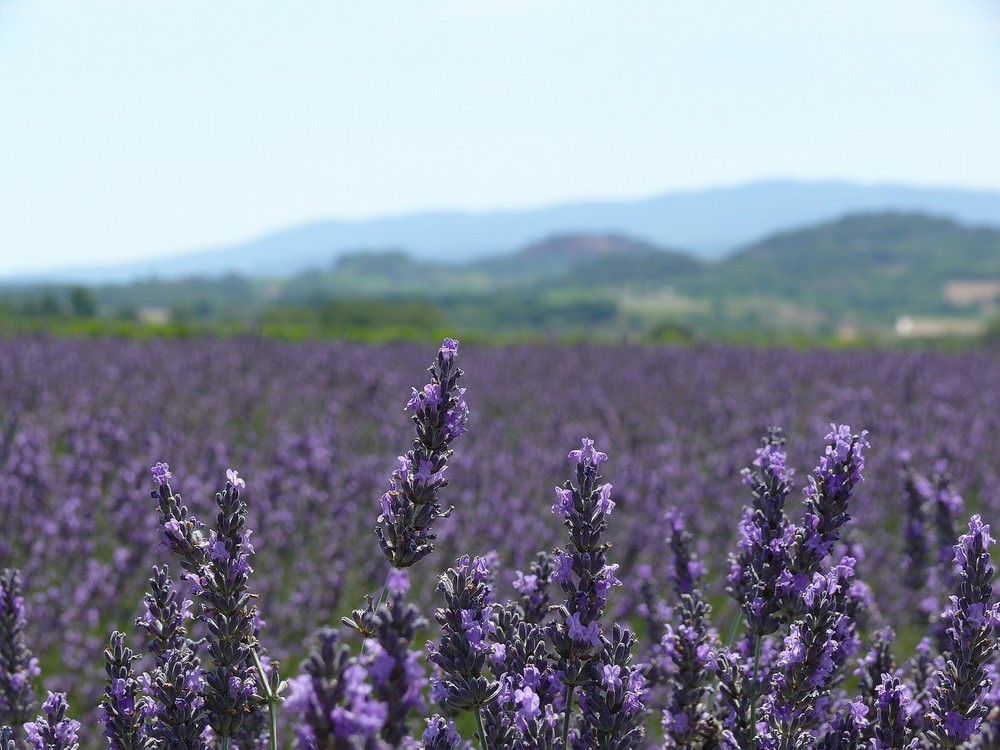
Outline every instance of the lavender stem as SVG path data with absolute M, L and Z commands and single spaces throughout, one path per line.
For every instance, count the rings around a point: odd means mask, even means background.
M 486 743 L 484 726 L 482 718 L 482 711 L 481 707 L 477 707 L 474 712 L 480 743 L 482 750 L 488 750 Z
M 270 744 L 271 750 L 278 750 L 277 737 L 277 724 L 276 705 L 279 701 L 266 677 L 263 666 L 256 648 L 251 648 L 251 654 L 262 685 L 264 689 L 264 697 L 268 705 L 269 719 Z
M 757 636 L 755 647 L 754 658 L 753 681 L 751 687 L 750 725 L 749 729 L 750 733 L 750 746 L 751 750 L 755 750 L 757 733 L 756 726 L 756 720 L 758 677 L 759 667 L 763 638 Z
M 567 685 L 566 711 L 563 725 L 562 740 L 562 747 L 567 748 L 568 737 L 571 720 L 572 704 L 574 693 L 574 686 L 570 685 Z

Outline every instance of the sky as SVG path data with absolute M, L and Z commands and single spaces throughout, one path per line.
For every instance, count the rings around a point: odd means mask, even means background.
M 0 275 L 174 255 L 237 242 L 313 220 L 363 218 L 438 209 L 481 210 L 539 206 L 586 199 L 624 199 L 773 178 L 822 179 L 1000 189 L 1000 4 L 993 0 L 611 0 L 281 0 L 0 0 Z

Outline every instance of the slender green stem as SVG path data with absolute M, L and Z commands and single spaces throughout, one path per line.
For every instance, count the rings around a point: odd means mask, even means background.
M 223 735 L 222 739 L 223 743 L 223 750 L 229 750 L 230 740 L 230 736 L 228 735 Z
M 276 707 L 279 699 L 274 693 L 268 680 L 258 653 L 256 647 L 252 647 L 251 652 L 260 680 L 264 693 L 264 697 L 268 705 L 269 718 L 270 750 L 278 750 L 277 737 L 277 714 Z
M 738 629 L 739 624 L 742 619 L 742 609 L 738 606 L 733 616 L 729 630 L 723 646 L 728 647 L 732 644 L 735 639 Z
M 756 746 L 756 714 L 757 686 L 759 667 L 763 638 L 758 635 L 755 646 L 753 676 L 751 688 L 750 739 L 750 748 L 753 750 Z
M 480 739 L 480 745 L 483 750 L 487 750 L 487 746 L 485 736 L 485 731 L 481 711 L 481 707 L 477 707 L 474 712 L 478 734 Z
M 566 711 L 563 725 L 562 742 L 562 748 L 567 748 L 568 737 L 571 721 L 572 705 L 574 694 L 574 687 L 571 685 L 567 685 Z

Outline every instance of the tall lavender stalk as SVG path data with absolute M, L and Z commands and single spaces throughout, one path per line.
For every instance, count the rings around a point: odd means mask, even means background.
M 783 436 L 780 429 L 772 427 L 764 438 L 751 467 L 742 472 L 743 483 L 752 490 L 752 505 L 747 508 L 740 524 L 739 553 L 731 558 L 728 591 L 740 606 L 749 631 L 759 638 L 777 631 L 781 623 L 781 602 L 776 589 L 787 566 L 784 538 L 788 522 L 784 508 L 791 487 L 792 471 L 788 468 Z
M 404 568 L 413 565 L 432 551 L 434 535 L 432 529 L 435 519 L 449 515 L 451 509 L 443 510 L 438 499 L 439 490 L 448 484 L 445 475 L 447 460 L 451 456 L 450 443 L 465 432 L 469 411 L 464 398 L 465 389 L 456 385 L 463 372 L 455 364 L 459 342 L 446 337 L 430 369 L 432 380 L 419 391 L 415 389 L 406 409 L 412 411 L 417 434 L 410 451 L 399 458 L 400 466 L 391 474 L 389 491 L 381 498 L 382 511 L 375 529 L 384 557 L 394 568 Z
M 459 341 L 445 338 L 429 370 L 432 379 L 420 390 L 414 389 L 406 408 L 411 411 L 416 430 L 413 446 L 406 454 L 398 457 L 399 464 L 390 477 L 388 490 L 380 499 L 381 511 L 375 529 L 383 555 L 393 570 L 410 567 L 433 551 L 433 525 L 436 519 L 450 516 L 452 508 L 443 509 L 439 500 L 439 491 L 449 483 L 445 475 L 448 459 L 452 454 L 451 443 L 465 432 L 469 411 L 464 397 L 465 389 L 456 385 L 464 373 L 456 364 Z M 388 590 L 388 577 L 377 600 L 368 595 L 366 606 L 353 610 L 350 618 L 342 618 L 342 623 L 368 638 L 375 634 L 377 627 L 377 612 Z
M 418 631 L 427 626 L 427 621 L 421 617 L 416 606 L 405 601 L 403 590 L 395 590 L 391 595 L 387 605 L 378 611 L 378 629 L 368 664 L 368 672 L 372 681 L 373 697 L 386 705 L 386 720 L 381 733 L 382 738 L 390 747 L 398 747 L 409 734 L 409 717 L 412 711 L 424 711 L 422 692 L 426 682 L 422 665 L 418 661 L 418 653 L 410 649 Z
M 919 593 L 926 584 L 929 565 L 929 546 L 926 511 L 932 491 L 926 478 L 916 472 L 910 463 L 910 457 L 907 452 L 901 458 L 902 464 L 901 468 L 905 506 L 905 514 L 903 522 L 904 558 L 904 581 L 907 587 L 915 593 Z M 919 618 L 919 610 L 914 610 L 914 615 Z
M 789 570 L 793 591 L 810 581 L 814 573 L 821 571 L 822 564 L 840 538 L 840 529 L 850 520 L 849 501 L 856 485 L 862 481 L 865 462 L 865 451 L 869 446 L 866 430 L 855 436 L 848 425 L 831 425 L 831 431 L 827 436 L 828 445 L 817 467 L 808 478 L 804 502 L 806 513 L 801 527 L 796 529 L 789 548 Z
M 566 690 L 563 744 L 567 744 L 574 700 L 578 687 L 581 707 L 580 740 L 585 746 L 627 748 L 638 746 L 645 734 L 641 724 L 645 709 L 640 698 L 644 684 L 641 673 L 631 663 L 636 638 L 629 630 L 615 627 L 611 641 L 603 636 L 601 620 L 612 587 L 622 585 L 616 574 L 618 564 L 608 564 L 605 553 L 611 545 L 601 539 L 616 503 L 611 498 L 612 484 L 600 484 L 600 467 L 608 455 L 595 449 L 593 440 L 584 437 L 581 448 L 570 452 L 568 457 L 575 462 L 575 482 L 567 481 L 556 489 L 557 499 L 551 510 L 562 516 L 569 538 L 568 548 L 558 554 L 554 576 L 564 593 L 564 603 L 560 608 L 562 617 L 546 626 L 546 632 L 559 658 L 558 667 Z
M 211 726 L 227 746 L 230 738 L 239 733 L 247 717 L 265 704 L 267 680 L 255 663 L 257 643 L 254 631 L 256 607 L 249 589 L 250 557 L 253 553 L 246 521 L 246 503 L 240 496 L 246 482 L 230 469 L 224 491 L 216 494 L 215 501 L 219 508 L 214 527 L 210 530 L 193 518 L 169 485 L 169 466 L 161 463 L 152 468 L 158 489 L 151 493 L 159 505 L 163 543 L 178 555 L 194 586 L 192 590 L 201 606 L 201 616 L 208 629 L 207 650 L 214 667 L 204 670 L 205 705 Z M 259 678 L 252 676 L 257 669 Z
M 668 625 L 661 644 L 667 666 L 666 677 L 670 690 L 669 702 L 663 712 L 664 748 L 692 748 L 711 747 L 718 742 L 716 727 L 708 712 L 706 700 L 712 671 L 713 651 L 718 639 L 710 620 L 711 608 L 704 598 L 699 584 L 705 570 L 692 551 L 692 536 L 684 526 L 683 520 L 677 512 L 670 512 L 666 519 L 670 529 L 668 540 L 673 556 L 672 583 L 679 601 L 678 609 L 680 620 L 676 629 Z
M 791 625 L 771 676 L 769 690 L 762 712 L 768 723 L 768 728 L 761 740 L 761 745 L 776 750 L 792 750 L 803 746 L 803 741 L 817 726 L 816 705 L 827 697 L 840 678 L 840 672 L 849 657 L 855 653 L 858 645 L 853 619 L 850 615 L 850 582 L 854 575 L 852 558 L 845 558 L 826 575 L 816 573 L 803 595 L 805 610 L 802 616 Z
M 445 606 L 435 609 L 434 618 L 441 627 L 441 637 L 438 645 L 429 652 L 428 660 L 440 669 L 441 677 L 432 680 L 432 697 L 450 711 L 471 711 L 476 721 L 480 742 L 484 750 L 488 747 L 482 716 L 482 708 L 495 699 L 501 688 L 500 683 L 489 675 L 487 660 L 490 653 L 489 633 L 495 628 L 490 616 L 493 595 L 489 580 L 490 574 L 484 558 L 477 557 L 470 561 L 465 555 L 441 576 L 437 589 L 445 598 Z
M 884 673 L 881 683 L 876 687 L 875 717 L 873 728 L 872 750 L 909 750 L 915 746 L 914 732 L 910 715 L 910 706 L 911 700 L 899 678 Z
M 947 627 L 948 650 L 944 653 L 946 664 L 938 673 L 931 703 L 932 728 L 928 733 L 932 740 L 945 748 L 957 748 L 970 739 L 990 710 L 983 700 L 991 684 L 985 666 L 998 646 L 994 633 L 1000 622 L 1000 603 L 994 601 L 992 583 L 995 572 L 988 549 L 994 540 L 979 515 L 974 515 L 969 524 L 969 532 L 959 538 L 954 557 L 959 573 L 958 594 L 951 596 L 951 604 L 941 616 Z
M 101 706 L 101 712 L 109 750 L 150 750 L 154 743 L 149 735 L 143 711 L 143 698 L 140 685 L 131 666 L 137 658 L 131 649 L 126 646 L 124 633 L 116 631 L 112 635 L 104 654 L 107 684 Z
M 204 697 L 204 678 L 200 660 L 195 653 L 196 646 L 187 636 L 185 621 L 190 615 L 191 600 L 180 598 L 169 575 L 168 566 L 153 567 L 149 591 L 143 596 L 144 611 L 135 624 L 145 633 L 147 650 L 154 658 L 154 670 L 143 678 L 150 686 L 151 694 L 148 699 L 152 706 L 148 708 L 148 734 L 160 750 L 205 750 L 208 746 L 204 736 L 208 721 Z
M 9 725 L 16 733 L 29 718 L 36 705 L 31 679 L 39 674 L 38 661 L 27 647 L 24 635 L 26 624 L 25 608 L 19 571 L 15 569 L 4 569 L 0 575 L 0 725 Z

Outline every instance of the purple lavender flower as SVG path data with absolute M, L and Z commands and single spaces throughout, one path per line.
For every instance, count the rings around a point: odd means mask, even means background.
M 408 719 L 411 711 L 424 711 L 422 692 L 426 682 L 422 665 L 418 661 L 418 654 L 410 648 L 418 630 L 426 627 L 427 621 L 420 617 L 418 609 L 405 601 L 401 592 L 396 592 L 390 599 L 387 606 L 378 611 L 378 628 L 368 664 L 368 672 L 372 682 L 374 699 L 386 705 L 386 717 L 380 738 L 396 748 L 409 733 Z
M 521 594 L 520 603 L 524 613 L 524 618 L 527 622 L 541 623 L 549 613 L 549 585 L 555 573 L 555 555 L 549 552 L 539 552 L 535 560 L 529 565 L 529 573 L 517 572 L 512 585 L 515 590 Z
M 179 597 L 169 576 L 169 566 L 153 566 L 153 575 L 149 580 L 150 589 L 143 597 L 144 612 L 134 623 L 146 633 L 146 649 L 154 656 L 157 666 L 162 666 L 170 652 L 180 649 L 185 646 L 193 650 L 193 644 L 188 640 L 184 622 L 190 615 L 191 600 L 185 599 L 179 602 Z
M 771 675 L 769 688 L 762 711 L 769 728 L 761 739 L 762 746 L 782 750 L 790 750 L 798 746 L 806 731 L 816 726 L 816 709 L 842 677 L 841 670 L 858 646 L 854 623 L 848 612 L 850 605 L 850 582 L 853 575 L 854 559 L 846 558 L 826 575 L 815 574 L 803 597 L 805 610 L 801 618 L 792 623 Z
M 569 538 L 568 550 L 559 553 L 553 578 L 558 581 L 563 591 L 562 620 L 549 623 L 544 629 L 558 656 L 557 670 L 565 687 L 563 742 L 568 738 L 574 692 L 579 687 L 581 715 L 578 730 L 582 746 L 627 748 L 637 746 L 643 736 L 642 722 L 645 712 L 641 697 L 644 686 L 643 676 L 631 663 L 635 637 L 630 631 L 615 626 L 611 643 L 603 636 L 600 623 L 612 586 L 622 585 L 616 575 L 618 564 L 607 564 L 605 552 L 611 546 L 601 538 L 615 505 L 610 496 L 611 484 L 600 484 L 599 466 L 608 459 L 606 454 L 595 449 L 593 440 L 584 437 L 580 449 L 569 452 L 569 458 L 576 462 L 576 484 L 569 480 L 556 490 L 558 500 L 552 511 L 562 516 Z M 605 666 L 619 668 L 619 685 L 608 688 Z
M 791 487 L 792 472 L 788 469 L 783 437 L 779 428 L 771 427 L 763 440 L 753 464 L 756 468 L 743 470 L 743 483 L 752 489 L 753 507 L 747 508 L 740 526 L 739 554 L 731 558 L 728 592 L 740 605 L 749 630 L 759 638 L 777 631 L 781 621 L 780 610 L 782 605 L 777 591 L 781 574 L 787 569 L 785 534 L 788 522 L 784 512 L 784 506 Z
M 445 719 L 436 714 L 427 720 L 428 725 L 421 737 L 421 750 L 466 750 L 470 745 L 464 741 L 455 729 L 454 722 Z
M 934 657 L 931 637 L 924 637 L 917 645 L 915 655 L 908 660 L 905 672 L 905 683 L 910 701 L 909 717 L 913 733 L 923 737 L 929 727 L 930 703 L 936 678 L 936 673 L 940 659 Z
M 645 734 L 644 724 L 646 713 L 643 697 L 645 682 L 640 670 L 632 664 L 632 656 L 635 646 L 634 634 L 616 623 L 599 659 L 593 660 L 586 664 L 587 678 L 582 684 L 579 695 L 581 719 L 578 723 L 578 738 L 574 747 L 625 750 L 642 747 Z
M 832 431 L 827 436 L 828 446 L 817 467 L 808 479 L 804 502 L 806 513 L 802 528 L 797 530 L 789 555 L 791 575 L 804 575 L 810 577 L 821 568 L 822 561 L 832 552 L 834 543 L 840 538 L 840 530 L 851 517 L 848 511 L 848 503 L 856 485 L 862 481 L 865 462 L 864 451 L 868 448 L 867 431 L 862 431 L 860 435 L 853 435 L 847 425 L 831 425 Z
M 443 677 L 432 681 L 433 692 L 444 706 L 455 711 L 477 711 L 497 696 L 501 686 L 485 674 L 490 648 L 484 636 L 495 628 L 490 619 L 492 591 L 482 570 L 482 558 L 472 561 L 466 556 L 459 559 L 455 567 L 450 568 L 440 578 L 437 589 L 445 597 L 445 606 L 435 610 L 434 617 L 442 629 L 439 645 L 428 655 L 428 660 L 440 668 Z
M 28 745 L 34 750 L 78 750 L 78 732 L 80 728 L 80 722 L 67 717 L 68 706 L 65 693 L 49 693 L 42 706 L 44 716 L 40 716 L 33 722 L 29 722 L 24 725 Z
M 993 601 L 992 582 L 995 572 L 988 550 L 993 541 L 987 525 L 983 524 L 979 515 L 974 515 L 969 524 L 969 532 L 959 538 L 959 544 L 954 547 L 954 558 L 959 570 L 959 583 L 956 595 L 951 597 L 951 604 L 941 616 L 946 625 L 949 647 L 945 654 L 947 666 L 938 672 L 931 703 L 932 728 L 927 734 L 942 747 L 956 748 L 970 739 L 990 710 L 983 699 L 990 686 L 986 664 L 998 647 L 996 629 L 1000 622 L 1000 603 Z
M 876 632 L 874 639 L 868 651 L 862 659 L 858 661 L 858 668 L 854 673 L 859 679 L 859 693 L 868 708 L 874 710 L 879 696 L 879 690 L 884 681 L 886 675 L 892 676 L 896 674 L 896 664 L 892 654 L 891 648 L 896 635 L 891 628 L 883 628 Z
M 380 500 L 382 511 L 375 529 L 384 556 L 393 567 L 404 568 L 413 565 L 433 550 L 433 525 L 435 520 L 450 515 L 451 509 L 443 510 L 438 500 L 439 491 L 448 484 L 445 475 L 452 441 L 464 433 L 468 417 L 468 408 L 464 398 L 465 390 L 456 385 L 463 372 L 456 365 L 458 341 L 446 338 L 431 368 L 431 381 L 420 391 L 415 389 L 406 409 L 412 411 L 417 434 L 411 450 L 399 458 L 400 466 L 391 476 L 389 490 Z
M 340 643 L 339 633 L 331 629 L 323 629 L 316 634 L 316 643 L 302 668 L 303 673 L 288 681 L 289 693 L 285 706 L 299 718 L 296 728 L 298 747 L 302 750 L 338 750 L 349 747 L 375 748 L 382 747 L 378 737 L 388 717 L 388 706 L 374 697 L 372 686 L 366 681 L 367 671 L 351 655 L 348 647 Z
M 873 730 L 874 738 L 872 744 L 873 750 L 910 750 L 917 747 L 910 716 L 910 699 L 904 686 L 897 677 L 885 673 L 880 684 L 876 688 L 877 699 L 875 706 L 876 713 Z
M 906 506 L 903 528 L 904 550 L 904 582 L 909 589 L 918 593 L 925 587 L 930 561 L 926 509 L 930 501 L 931 490 L 928 481 L 911 467 L 908 454 L 902 457 L 903 492 Z
M 204 736 L 209 725 L 204 696 L 205 684 L 200 660 L 195 653 L 196 645 L 187 636 L 185 620 L 190 617 L 191 600 L 180 600 L 169 574 L 168 566 L 154 567 L 149 583 L 150 589 L 143 597 L 144 613 L 134 622 L 145 634 L 147 651 L 155 658 L 152 672 L 141 676 L 144 696 L 134 702 L 148 723 L 145 733 L 155 746 L 164 750 L 205 750 L 208 746 Z M 116 682 L 109 687 L 115 700 L 119 700 L 118 693 L 130 686 L 124 653 L 115 661 Z M 129 736 L 126 732 L 135 730 L 123 719 L 124 728 L 114 728 L 108 723 L 106 732 L 114 731 Z M 111 711 L 106 711 L 110 718 L 117 715 Z
M 665 679 L 670 690 L 668 702 L 663 712 L 664 748 L 682 748 L 694 746 L 712 735 L 712 720 L 706 708 L 706 698 L 713 669 L 713 650 L 718 640 L 710 621 L 711 609 L 704 599 L 698 583 L 705 570 L 692 551 L 692 536 L 685 528 L 680 515 L 672 511 L 666 516 L 671 532 L 667 540 L 672 552 L 672 583 L 679 600 L 678 613 L 681 621 L 676 629 L 667 624 L 660 648 Z
M 752 665 L 748 665 L 736 650 L 726 647 L 714 655 L 714 669 L 719 682 L 719 692 L 723 702 L 723 746 L 727 748 L 749 749 L 754 744 L 757 733 L 756 720 L 751 717 L 755 715 L 755 702 L 758 691 L 752 671 Z M 673 713 L 669 717 L 670 730 L 687 732 L 686 714 L 679 714 L 680 724 L 675 727 Z M 669 719 L 664 714 L 664 725 Z
M 24 599 L 22 594 L 20 574 L 17 569 L 4 569 L 0 575 L 0 725 L 9 725 L 16 730 L 27 721 L 36 705 L 31 679 L 39 674 L 38 660 L 33 657 L 25 642 L 24 633 L 26 622 Z
M 817 750 L 860 750 L 864 745 L 864 739 L 870 724 L 867 716 L 869 707 L 861 700 L 857 699 L 847 704 L 846 710 L 839 711 L 833 717 L 816 746 Z
M 559 582 L 565 596 L 563 623 L 549 628 L 556 649 L 564 658 L 588 660 L 599 654 L 602 647 L 600 621 L 611 586 L 622 585 L 615 574 L 618 566 L 606 564 L 605 552 L 609 545 L 601 542 L 601 536 L 607 527 L 607 517 L 614 505 L 609 503 L 611 484 L 598 485 L 600 464 L 607 460 L 607 455 L 596 450 L 592 440 L 584 437 L 581 449 L 570 452 L 569 457 L 576 461 L 576 486 L 568 481 L 556 490 L 558 500 L 552 511 L 563 517 L 571 541 L 567 551 L 559 553 L 553 578 Z
M 101 707 L 101 713 L 110 750 L 147 750 L 153 746 L 153 740 L 148 734 L 142 704 L 141 688 L 132 668 L 132 664 L 137 658 L 125 644 L 125 634 L 117 631 L 112 634 L 109 645 L 105 650 L 105 668 L 107 675 L 107 684 Z
M 558 725 L 562 722 L 557 707 L 564 697 L 564 689 L 557 677 L 554 663 L 545 646 L 544 634 L 539 623 L 527 621 L 519 605 L 509 603 L 492 608 L 491 621 L 494 627 L 492 652 L 488 661 L 489 667 L 500 683 L 497 699 L 484 708 L 484 723 L 487 737 L 495 747 L 509 747 L 513 750 L 554 750 L 558 745 Z
M 156 742 L 156 746 L 165 750 L 208 750 L 209 745 L 205 738 L 209 728 L 209 718 L 204 696 L 205 690 L 204 674 L 197 657 L 185 642 L 181 647 L 167 651 L 163 656 L 162 662 L 154 671 L 149 679 L 149 691 L 152 699 L 153 709 L 149 718 L 150 723 L 149 734 Z
M 254 677 L 254 650 L 257 646 L 254 628 L 256 609 L 249 591 L 250 557 L 253 553 L 246 521 L 247 506 L 236 483 L 241 481 L 235 471 L 231 470 L 224 491 L 215 495 L 219 510 L 214 527 L 206 535 L 206 528 L 191 516 L 167 483 L 154 474 L 159 488 L 151 494 L 158 502 L 164 543 L 180 557 L 182 567 L 187 570 L 209 631 L 207 649 L 214 667 L 203 672 L 206 690 L 205 707 L 213 730 L 224 739 L 239 734 L 245 720 L 254 712 L 259 712 L 264 703 Z
M 949 647 L 947 632 L 948 624 L 942 618 L 941 613 L 948 596 L 955 588 L 958 583 L 954 561 L 954 542 L 958 535 L 955 525 L 964 505 L 961 495 L 955 490 L 952 477 L 947 468 L 947 461 L 942 459 L 937 463 L 929 481 L 931 492 L 930 510 L 934 520 L 936 549 L 936 564 L 929 568 L 925 586 L 925 595 L 921 603 L 925 619 L 930 622 L 930 629 L 940 652 L 945 652 Z
M 157 462 L 151 469 L 155 481 L 162 486 L 167 485 L 172 477 L 168 464 L 161 462 Z

